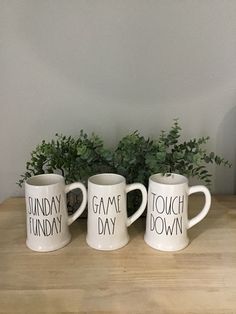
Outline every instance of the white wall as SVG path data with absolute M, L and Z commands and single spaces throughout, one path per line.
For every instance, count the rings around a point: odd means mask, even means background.
M 75 135 L 82 127 L 88 132 L 95 131 L 103 137 L 108 145 L 116 143 L 118 139 L 129 131 L 137 129 L 145 135 L 157 135 L 161 129 L 170 127 L 174 118 L 179 116 L 185 137 L 211 135 L 208 148 L 232 160 L 234 167 L 230 170 L 213 168 L 214 178 L 213 190 L 222 193 L 236 193 L 236 139 L 236 1 L 212 0 L 199 1 L 171 0 L 154 1 L 128 0 L 76 0 L 43 1 L 0 0 L 0 145 L 1 149 L 0 166 L 0 199 L 24 193 L 14 183 L 23 171 L 30 152 L 43 138 L 51 139 L 56 132 Z

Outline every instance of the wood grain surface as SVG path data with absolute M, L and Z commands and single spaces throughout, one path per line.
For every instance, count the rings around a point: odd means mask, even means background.
M 25 206 L 23 198 L 10 198 L 0 205 L 0 313 L 154 313 L 171 313 L 192 314 L 199 313 L 203 314 L 236 313 L 236 196 L 214 196 L 209 214 L 203 221 L 189 230 L 190 245 L 182 251 L 171 253 L 157 251 L 146 245 L 143 239 L 145 227 L 145 219 L 141 218 L 129 228 L 130 240 L 129 244 L 120 250 L 104 252 L 95 250 L 87 246 L 85 239 L 86 233 L 86 219 L 82 218 L 78 220 L 71 226 L 72 240 L 70 244 L 60 250 L 48 253 L 39 253 L 29 250 L 26 246 Z M 194 216 L 201 208 L 203 201 L 199 195 L 190 197 L 189 216 Z

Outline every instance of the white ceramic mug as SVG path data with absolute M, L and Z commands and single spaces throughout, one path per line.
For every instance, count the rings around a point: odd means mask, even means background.
M 87 192 L 85 187 L 82 183 L 78 182 L 66 185 L 63 177 L 56 174 L 43 174 L 41 175 L 34 176 L 26 180 L 25 187 L 26 208 L 27 230 L 27 238 L 26 243 L 29 248 L 36 251 L 44 252 L 56 250 L 64 246 L 70 242 L 71 236 L 68 226 L 74 222 L 79 217 L 86 207 L 87 199 Z M 68 213 L 66 203 L 66 194 L 70 191 L 77 188 L 82 190 L 83 198 L 81 205 L 73 215 L 68 216 Z
M 138 219 L 145 209 L 147 201 L 147 192 L 145 186 L 139 183 L 135 183 L 127 185 L 124 177 L 118 174 L 107 173 L 103 174 L 100 174 L 90 177 L 88 181 L 88 208 L 87 231 L 87 235 L 86 239 L 89 246 L 99 250 L 114 250 L 124 246 L 128 243 L 129 239 L 127 228 L 137 219 Z M 138 210 L 131 216 L 127 218 L 127 193 L 137 189 L 141 190 L 142 196 L 142 202 Z
M 201 185 L 189 187 L 187 178 L 181 175 L 177 174 L 164 175 L 160 174 L 154 174 L 149 178 L 148 201 L 148 207 L 146 221 L 146 229 L 144 239 L 148 245 L 156 249 L 164 251 L 175 251 L 183 249 L 188 245 L 189 241 L 187 234 L 187 230 L 202 220 L 207 214 L 210 208 L 211 202 L 211 196 L 209 191 L 206 187 Z M 198 192 L 202 192 L 205 196 L 205 205 L 199 214 L 195 217 L 189 220 L 188 219 L 188 195 Z

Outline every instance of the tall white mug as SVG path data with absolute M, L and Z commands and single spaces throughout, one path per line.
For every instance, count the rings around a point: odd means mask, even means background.
M 187 178 L 181 175 L 177 174 L 164 175 L 160 174 L 154 174 L 149 178 L 148 201 L 148 205 L 146 221 L 146 229 L 144 239 L 148 245 L 156 249 L 164 251 L 175 251 L 183 249 L 188 245 L 189 241 L 187 234 L 187 230 L 202 220 L 207 214 L 210 208 L 211 202 L 211 196 L 209 191 L 206 187 L 201 185 L 189 187 Z M 198 192 L 202 192 L 205 196 L 205 205 L 199 214 L 195 217 L 189 220 L 188 217 L 188 195 Z
M 66 185 L 63 177 L 56 174 L 44 174 L 40 175 L 34 176 L 26 180 L 25 187 L 27 237 L 26 244 L 30 249 L 41 252 L 53 251 L 63 247 L 71 241 L 71 235 L 69 231 L 69 226 L 79 217 L 86 207 L 87 201 L 87 192 L 85 187 L 82 183 L 78 182 Z M 77 188 L 82 190 L 83 198 L 81 205 L 73 215 L 68 216 L 67 206 L 66 205 L 66 193 Z
M 89 246 L 99 250 L 114 250 L 123 247 L 128 243 L 129 239 L 127 228 L 137 219 L 138 219 L 145 209 L 147 201 L 147 192 L 145 186 L 139 183 L 135 183 L 127 185 L 124 177 L 118 174 L 104 173 L 105 174 L 100 174 L 90 177 L 88 181 L 88 207 L 87 230 L 87 235 L 86 239 Z M 137 189 L 141 190 L 142 196 L 142 203 L 135 213 L 131 216 L 127 218 L 127 193 Z

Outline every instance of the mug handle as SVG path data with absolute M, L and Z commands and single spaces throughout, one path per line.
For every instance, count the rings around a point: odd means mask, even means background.
M 194 193 L 200 192 L 204 193 L 205 197 L 205 204 L 203 208 L 199 214 L 193 218 L 189 220 L 187 225 L 187 229 L 189 229 L 202 220 L 207 214 L 210 208 L 211 204 L 211 195 L 209 191 L 206 187 L 201 185 L 196 185 L 198 186 L 193 186 L 189 188 L 188 195 L 190 195 Z
M 146 207 L 147 201 L 147 191 L 144 185 L 140 183 L 134 183 L 126 186 L 126 193 L 130 192 L 130 191 L 138 189 L 141 191 L 142 195 L 142 202 L 140 206 L 136 212 L 134 214 L 127 218 L 127 227 L 129 227 L 133 222 L 139 218 L 144 211 Z
M 85 187 L 82 183 L 78 182 L 75 182 L 65 186 L 65 192 L 66 194 L 72 190 L 79 188 L 82 192 L 83 198 L 82 202 L 80 206 L 76 211 L 75 213 L 68 217 L 68 226 L 70 225 L 81 215 L 85 208 L 87 203 L 87 192 Z

